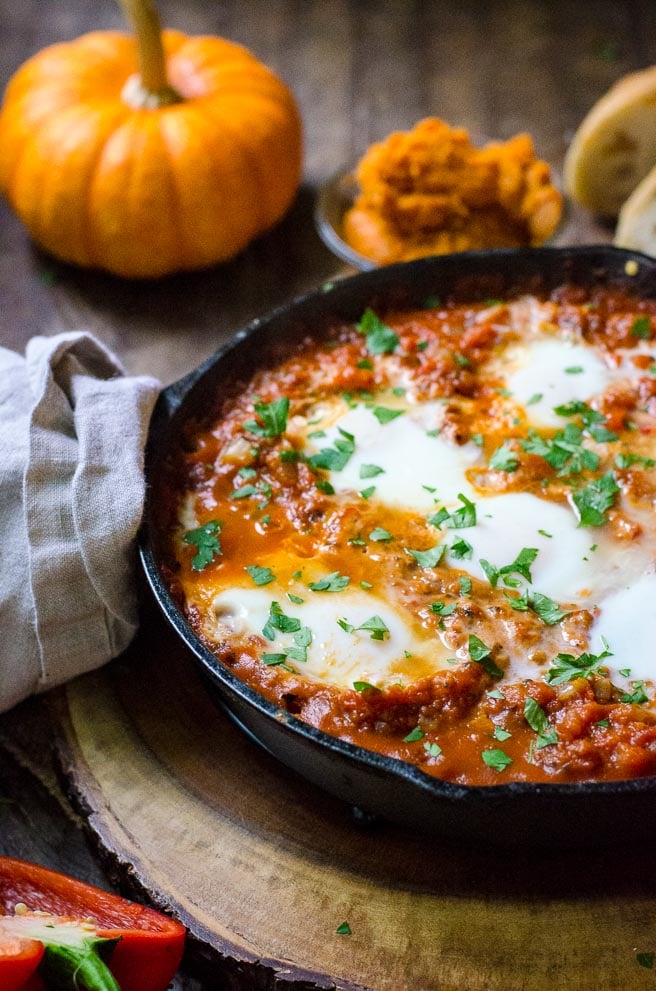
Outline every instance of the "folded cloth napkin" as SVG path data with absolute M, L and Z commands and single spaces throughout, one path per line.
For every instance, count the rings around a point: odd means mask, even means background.
M 148 423 L 160 384 L 150 377 L 126 377 L 116 358 L 88 333 L 68 333 L 49 338 L 37 337 L 28 342 L 25 358 L 0 347 L 0 712 L 32 693 L 42 691 L 104 663 L 127 647 L 137 627 L 133 580 L 134 542 L 141 516 L 144 492 L 143 454 Z

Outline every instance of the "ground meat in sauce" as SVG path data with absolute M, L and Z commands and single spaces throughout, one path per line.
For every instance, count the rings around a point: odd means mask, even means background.
M 333 396 L 355 406 L 394 391 L 389 384 L 402 379 L 416 402 L 441 404 L 439 430 L 450 445 L 480 447 L 482 463 L 469 471 L 470 482 L 483 494 L 527 492 L 560 506 L 570 506 L 576 487 L 610 472 L 621 497 L 653 513 L 656 479 L 650 463 L 656 383 L 649 354 L 637 356 L 635 384 L 615 382 L 590 404 L 604 428 L 623 441 L 624 461 L 585 435 L 585 420 L 575 419 L 598 462 L 594 469 L 570 475 L 524 447 L 530 432 L 528 416 L 504 395 L 503 383 L 485 370 L 499 349 L 519 336 L 505 302 L 485 301 L 466 305 L 446 303 L 419 312 L 382 314 L 385 327 L 397 337 L 395 348 L 380 352 L 356 326 L 337 327 L 331 346 L 307 344 L 280 368 L 260 372 L 239 397 L 228 404 L 216 421 L 197 430 L 175 469 L 174 514 L 182 513 L 183 495 L 192 496 L 197 527 L 221 520 L 218 530 L 204 534 L 210 560 L 200 569 L 191 565 L 201 545 L 181 536 L 177 519 L 165 521 L 177 567 L 173 587 L 191 623 L 217 657 L 241 678 L 288 711 L 345 740 L 410 762 L 439 777 L 463 783 L 494 784 L 509 780 L 557 781 L 618 779 L 656 773 L 656 722 L 650 684 L 622 691 L 608 675 L 602 660 L 585 676 L 547 683 L 543 670 L 556 654 L 583 655 L 595 613 L 572 602 L 553 603 L 563 615 L 547 626 L 531 604 L 520 609 L 522 590 L 470 577 L 466 563 L 423 567 L 406 549 L 427 553 L 443 535 L 419 513 L 409 513 L 366 496 L 369 479 L 363 480 L 359 499 L 336 498 L 322 471 L 302 451 L 304 424 Z M 244 562 L 257 562 L 264 546 L 294 551 L 300 563 L 321 557 L 325 571 L 349 575 L 351 588 L 368 586 L 373 575 L 383 575 L 389 588 L 423 631 L 458 654 L 454 664 L 406 683 L 345 688 L 302 676 L 302 663 L 263 663 L 276 650 L 259 636 L 239 634 L 217 641 L 206 625 L 216 588 L 244 586 Z M 579 340 L 612 357 L 617 349 L 636 346 L 632 328 L 639 322 L 642 343 L 654 335 L 656 304 L 617 292 L 561 287 L 542 303 L 545 329 Z M 606 506 L 604 522 L 615 538 L 630 543 L 642 538 L 642 526 L 616 505 Z M 509 646 L 522 650 L 536 674 L 508 684 Z M 279 433 L 256 410 L 288 398 L 287 429 Z M 501 446 L 511 470 L 489 464 Z M 488 652 L 476 662 L 470 642 L 473 635 Z M 371 539 L 376 531 L 394 535 L 395 540 Z M 542 432 L 550 442 L 556 430 Z

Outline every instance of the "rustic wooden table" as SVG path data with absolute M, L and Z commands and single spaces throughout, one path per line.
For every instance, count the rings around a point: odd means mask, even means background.
M 314 232 L 312 216 L 316 187 L 343 163 L 353 160 L 374 140 L 434 113 L 477 134 L 506 137 L 524 129 L 533 133 L 539 153 L 559 168 L 570 137 L 591 104 L 623 73 L 656 62 L 656 7 L 647 0 L 460 0 L 458 4 L 412 0 L 160 0 L 161 17 L 167 25 L 194 33 L 217 33 L 245 44 L 289 82 L 302 108 L 306 138 L 304 184 L 291 211 L 281 225 L 229 264 L 204 272 L 148 283 L 130 283 L 64 266 L 34 249 L 20 224 L 0 203 L 0 344 L 22 350 L 30 336 L 88 327 L 121 356 L 129 372 L 151 372 L 167 383 L 195 366 L 250 318 L 325 280 L 340 267 Z M 103 885 L 108 882 L 85 845 L 79 823 L 59 791 L 51 766 L 45 713 L 39 704 L 29 703 L 0 721 L 0 853 L 37 860 Z M 0 1 L 0 86 L 25 58 L 43 46 L 97 28 L 119 28 L 122 22 L 114 0 L 65 0 L 49 5 L 40 0 Z M 607 241 L 611 233 L 585 214 L 573 212 L 566 232 L 569 243 Z

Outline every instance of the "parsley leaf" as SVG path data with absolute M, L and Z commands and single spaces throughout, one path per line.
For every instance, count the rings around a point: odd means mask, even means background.
M 582 678 L 590 679 L 592 675 L 598 672 L 604 660 L 613 655 L 606 645 L 600 656 L 585 652 L 577 657 L 570 654 L 559 653 L 552 661 L 552 666 L 544 677 L 548 684 L 559 685 L 571 680 Z
M 537 749 L 541 749 L 546 746 L 558 743 L 557 734 L 555 728 L 550 725 L 546 714 L 537 702 L 531 697 L 527 696 L 525 700 L 524 711 L 524 715 L 530 727 L 538 734 L 537 744 Z
M 336 934 L 343 935 L 351 935 L 352 931 L 348 922 L 349 921 L 345 921 L 339 925 L 335 930 Z
M 256 565 L 246 566 L 245 569 L 254 582 L 254 584 L 259 586 L 268 584 L 275 580 L 275 576 L 269 567 L 261 567 Z
M 495 725 L 492 736 L 496 741 L 503 742 L 508 739 L 512 736 L 512 734 L 499 725 Z
M 473 552 L 473 548 L 471 544 L 460 536 L 449 548 L 451 554 L 454 558 L 467 560 L 472 558 Z
M 423 739 L 425 735 L 418 725 L 405 737 L 403 738 L 403 742 L 417 742 Z
M 443 617 L 449 616 L 453 614 L 457 608 L 457 604 L 453 603 L 446 605 L 441 601 L 437 601 L 430 604 L 431 611 Z
M 637 704 L 642 704 L 648 702 L 649 699 L 644 689 L 644 681 L 636 681 L 632 683 L 633 693 L 624 693 L 620 698 L 621 702 Z
M 615 458 L 615 465 L 620 469 L 625 469 L 629 468 L 635 464 L 641 464 L 646 468 L 652 468 L 656 466 L 656 460 L 630 452 L 625 454 L 618 454 Z
M 365 479 L 375 477 L 380 474 L 384 473 L 384 469 L 374 464 L 361 464 L 359 474 L 360 479 Z
M 349 585 L 350 581 L 350 577 L 341 575 L 337 570 L 321 578 L 315 582 L 310 583 L 308 587 L 313 591 L 318 592 L 326 591 L 331 592 L 336 592 L 341 591 Z
M 422 568 L 435 568 L 443 556 L 446 549 L 445 545 L 441 544 L 425 551 L 415 550 L 405 547 L 405 551 L 413 557 Z
M 612 471 L 608 471 L 600 477 L 592 481 L 585 487 L 574 493 L 572 497 L 579 514 L 579 526 L 601 526 L 607 522 L 605 513 L 614 503 L 616 494 L 619 490 Z
M 436 758 L 440 756 L 442 752 L 442 748 L 436 743 L 431 743 L 428 741 L 424 741 L 423 747 L 426 752 L 428 756 Z
M 372 309 L 367 308 L 358 324 L 356 324 L 357 330 L 365 335 L 367 350 L 374 355 L 393 352 L 399 344 L 399 336 L 378 317 Z
M 307 459 L 310 466 L 314 468 L 320 468 L 332 471 L 342 471 L 355 451 L 355 436 L 338 427 L 341 437 L 336 439 L 332 448 L 324 448 Z
M 369 539 L 376 542 L 389 542 L 393 540 L 392 535 L 385 529 L 381 527 L 375 527 L 369 534 Z
M 213 561 L 214 557 L 221 554 L 221 546 L 218 538 L 223 524 L 216 520 L 211 520 L 203 525 L 186 532 L 183 538 L 183 543 L 195 545 L 197 552 L 192 560 L 192 569 L 197 570 L 202 570 Z
M 459 493 L 458 498 L 463 505 L 459 509 L 449 512 L 446 507 L 442 507 L 428 518 L 428 523 L 440 529 L 442 525 L 449 528 L 460 529 L 475 526 L 477 522 L 476 505 L 463 494 Z
M 354 690 L 361 693 L 370 690 L 377 691 L 375 692 L 381 691 L 377 687 L 368 682 L 364 681 L 354 681 L 353 686 Z
M 501 446 L 494 451 L 489 461 L 489 467 L 493 469 L 508 472 L 512 472 L 516 471 L 519 465 L 519 459 L 509 446 L 508 442 L 504 442 Z
M 636 318 L 630 330 L 632 336 L 642 339 L 651 339 L 651 319 L 647 314 Z
M 380 406 L 375 406 L 372 411 L 374 415 L 381 425 L 384 425 L 402 415 L 405 411 L 401 409 L 396 409 Z
M 460 595 L 462 596 L 466 596 L 470 594 L 472 590 L 472 582 L 471 578 L 464 576 L 460 576 L 458 580 L 459 581 Z
M 492 769 L 498 772 L 502 772 L 512 763 L 512 759 L 502 749 L 488 749 L 481 752 L 481 756 L 484 763 Z
M 468 642 L 469 655 L 472 661 L 481 664 L 488 674 L 494 677 L 503 677 L 503 672 L 490 657 L 492 648 L 487 645 L 475 635 L 469 635 Z
M 366 620 L 358 627 L 354 626 L 345 619 L 338 619 L 337 623 L 346 633 L 353 633 L 363 631 L 370 632 L 372 640 L 383 641 L 390 633 L 389 629 L 381 617 L 377 615 L 374 615 Z
M 272 438 L 277 437 L 286 430 L 290 402 L 287 397 L 282 397 L 269 403 L 257 402 L 253 405 L 255 412 L 262 421 L 262 425 L 254 420 L 247 421 L 242 425 L 247 431 L 261 437 Z
M 544 594 L 537 592 L 529 592 L 529 605 L 543 621 L 547 625 L 555 625 L 569 614 L 560 608 L 556 602 Z

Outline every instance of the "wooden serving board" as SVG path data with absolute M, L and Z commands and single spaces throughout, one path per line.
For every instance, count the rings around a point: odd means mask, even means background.
M 192 934 L 190 963 L 204 967 L 210 989 L 373 989 L 381 991 L 635 991 L 656 988 L 656 972 L 641 965 L 636 954 L 656 951 L 655 851 L 619 848 L 609 852 L 540 855 L 497 853 L 492 845 L 464 850 L 413 831 L 383 823 L 358 825 L 350 809 L 288 772 L 242 733 L 212 701 L 192 661 L 157 617 L 150 617 L 127 655 L 101 672 L 80 678 L 58 694 L 54 702 L 59 760 L 68 790 L 84 814 L 104 861 L 127 889 L 136 889 L 180 918 Z M 335 930 L 346 920 L 353 934 L 340 936 Z

